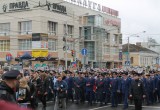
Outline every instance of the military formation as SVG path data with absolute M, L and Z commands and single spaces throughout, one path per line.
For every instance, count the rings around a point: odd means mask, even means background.
M 123 104 L 123 109 L 127 109 L 130 104 L 135 103 L 135 110 L 142 110 L 142 105 L 153 105 L 160 102 L 160 72 L 153 70 L 147 73 L 144 71 L 140 72 L 134 71 L 114 70 L 100 71 L 96 71 L 91 69 L 86 71 L 77 71 L 75 72 L 67 70 L 60 73 L 53 70 L 27 70 L 23 72 L 23 73 L 17 70 L 6 71 L 0 70 L 0 75 L 1 79 L 0 86 L 0 100 L 1 100 L 17 104 L 21 107 L 26 107 L 30 108 L 34 110 L 38 108 L 38 103 L 41 102 L 43 106 L 42 110 L 46 110 L 47 105 L 46 102 L 52 100 L 54 103 L 54 110 L 57 110 L 58 108 L 67 109 L 67 103 L 76 103 L 74 104 L 88 103 L 88 106 L 93 106 L 96 102 L 100 106 L 111 104 L 111 107 L 115 108 L 118 107 L 118 104 Z

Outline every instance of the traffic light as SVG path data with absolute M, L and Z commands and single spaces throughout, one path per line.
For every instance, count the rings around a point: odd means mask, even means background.
M 71 50 L 71 55 L 74 56 L 75 55 L 75 51 L 73 50 Z

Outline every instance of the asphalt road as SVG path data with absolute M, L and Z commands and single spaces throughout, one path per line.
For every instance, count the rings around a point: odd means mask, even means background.
M 123 110 L 123 105 L 121 104 L 116 108 L 112 108 L 111 105 L 108 105 L 100 107 L 99 108 L 98 104 L 94 104 L 93 106 L 89 106 L 87 103 L 83 104 L 77 104 L 79 105 L 72 103 L 73 104 L 70 103 L 68 104 L 67 105 L 67 110 Z M 153 106 L 143 106 L 143 109 L 141 110 L 160 110 L 160 104 L 156 104 Z M 54 103 L 52 102 L 50 102 L 47 107 L 46 110 L 53 110 L 54 108 Z M 134 110 L 134 105 L 130 105 L 128 109 L 125 110 Z M 42 110 L 41 106 L 40 108 L 39 106 L 38 110 Z M 60 110 L 64 110 L 62 109 L 57 109 Z

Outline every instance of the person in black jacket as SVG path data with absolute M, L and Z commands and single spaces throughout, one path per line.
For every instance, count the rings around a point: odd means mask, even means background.
M 38 96 L 40 101 L 42 102 L 43 106 L 43 110 L 46 110 L 46 96 L 47 96 L 50 85 L 50 80 L 47 74 L 43 71 L 40 73 L 41 83 L 41 87 L 39 92 L 38 90 L 38 95 L 40 96 Z
M 3 81 L 0 83 L 0 100 L 1 100 L 13 103 L 17 103 L 16 100 L 15 94 L 15 90 L 18 84 L 18 77 L 20 73 L 20 72 L 16 70 L 13 70 L 9 71 L 5 73 L 4 73 L 2 77 L 3 77 Z
M 142 110 L 142 101 L 144 97 L 145 99 L 145 91 L 144 86 L 142 82 L 139 77 L 140 74 L 136 73 L 134 77 L 134 80 L 132 80 L 131 85 L 129 92 L 130 93 L 130 97 L 134 97 L 133 98 L 135 105 L 135 110 Z
M 28 85 L 30 89 L 30 99 L 31 107 L 32 109 L 36 109 L 38 105 L 38 104 L 36 96 L 36 87 L 32 82 L 32 81 L 29 76 L 27 76 L 25 77 L 28 83 Z M 33 77 L 32 76 L 32 78 L 33 78 Z

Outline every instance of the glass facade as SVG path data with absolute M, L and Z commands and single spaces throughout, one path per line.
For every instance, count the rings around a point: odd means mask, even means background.
M 85 46 L 88 51 L 87 56 L 88 54 L 88 59 L 91 60 L 95 60 L 95 42 L 93 41 L 85 41 Z

